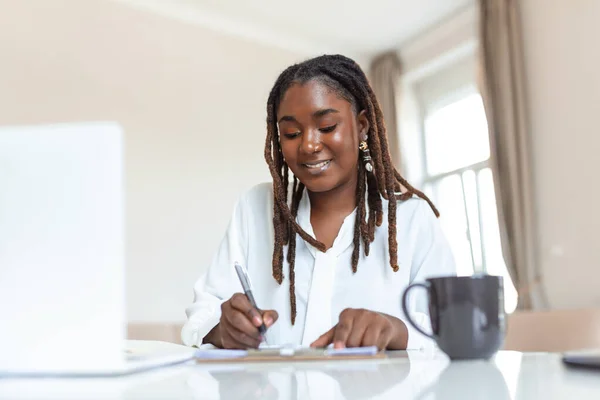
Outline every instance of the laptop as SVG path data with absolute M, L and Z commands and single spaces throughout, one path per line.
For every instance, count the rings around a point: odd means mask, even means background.
M 580 368 L 593 369 L 600 370 L 600 349 L 593 350 L 586 350 L 567 352 L 562 355 L 563 362 L 566 366 Z
M 119 124 L 107 122 L 0 128 L 0 375 L 121 375 L 164 365 L 184 362 L 193 359 L 194 349 L 184 347 L 141 354 L 127 352 L 125 290 L 125 215 L 124 210 L 123 133 Z

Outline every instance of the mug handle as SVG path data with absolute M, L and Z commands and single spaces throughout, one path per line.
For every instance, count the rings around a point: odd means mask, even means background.
M 435 337 L 431 334 L 424 331 L 412 320 L 408 311 L 407 303 L 409 291 L 417 287 L 422 287 L 428 290 L 430 289 L 429 283 L 413 283 L 408 286 L 405 290 L 402 297 L 402 308 L 405 316 L 407 320 L 413 328 L 422 334 L 430 338 L 435 340 Z

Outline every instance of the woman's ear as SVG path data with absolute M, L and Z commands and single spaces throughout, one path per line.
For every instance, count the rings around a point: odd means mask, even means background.
M 369 121 L 366 114 L 366 110 L 363 110 L 358 113 L 357 118 L 357 123 L 359 130 L 359 140 L 364 141 L 367 139 L 370 126 Z

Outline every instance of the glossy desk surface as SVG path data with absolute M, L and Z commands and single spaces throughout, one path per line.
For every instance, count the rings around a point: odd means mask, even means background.
M 600 399 L 600 372 L 567 368 L 563 365 L 559 354 L 500 352 L 492 360 L 451 362 L 442 353 L 394 352 L 386 359 L 355 361 L 223 364 L 188 364 L 164 368 L 132 375 L 112 378 L 44 379 L 0 379 L 0 398 L 21 399 L 41 398 L 64 399 L 303 399 L 510 399 Z

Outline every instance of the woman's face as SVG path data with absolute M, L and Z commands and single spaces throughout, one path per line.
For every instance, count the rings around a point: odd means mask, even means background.
M 351 104 L 326 85 L 316 80 L 311 80 L 303 84 L 294 84 L 285 93 L 279 105 L 277 116 L 281 146 L 284 158 L 294 175 L 312 192 L 326 192 L 356 181 L 359 146 L 360 140 L 364 139 L 368 130 L 368 121 L 364 111 L 356 115 Z

